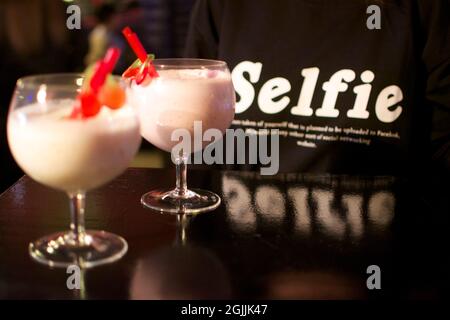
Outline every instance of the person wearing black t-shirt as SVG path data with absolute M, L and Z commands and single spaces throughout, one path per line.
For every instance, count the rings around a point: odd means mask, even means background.
M 427 171 L 431 168 L 449 169 L 450 148 L 450 0 L 385 0 L 381 1 L 349 0 L 198 0 L 194 6 L 186 47 L 186 57 L 225 60 L 230 67 L 237 96 L 236 114 L 233 127 L 246 129 L 275 128 L 280 130 L 280 171 L 388 174 Z M 379 28 L 371 28 L 373 19 L 379 22 Z

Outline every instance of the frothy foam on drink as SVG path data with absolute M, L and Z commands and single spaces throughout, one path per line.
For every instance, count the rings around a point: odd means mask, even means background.
M 228 76 L 225 72 L 217 70 L 197 69 L 184 69 L 180 70 L 160 70 L 158 71 L 161 77 L 169 77 L 173 79 L 188 80 L 194 80 L 209 79 L 216 78 L 220 79 L 224 79 Z

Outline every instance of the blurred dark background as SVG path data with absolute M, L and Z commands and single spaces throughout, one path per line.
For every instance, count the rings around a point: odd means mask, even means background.
M 87 65 L 102 56 L 109 45 L 116 45 L 123 49 L 122 57 L 115 71 L 120 74 L 135 58 L 121 35 L 121 29 L 127 25 L 131 26 L 139 36 L 148 52 L 154 53 L 158 58 L 182 57 L 190 13 L 194 0 L 120 0 L 114 1 L 95 0 L 0 0 L 0 128 L 1 132 L 0 151 L 1 170 L 0 175 L 0 193 L 16 181 L 23 173 L 16 165 L 9 151 L 6 134 L 6 120 L 9 104 L 17 78 L 32 74 L 62 72 L 82 72 Z M 164 155 L 144 141 L 141 151 L 132 166 L 162 167 L 165 161 Z M 72 5 L 78 5 L 81 13 L 81 28 L 69 30 L 66 23 L 72 12 L 67 13 L 67 8 Z

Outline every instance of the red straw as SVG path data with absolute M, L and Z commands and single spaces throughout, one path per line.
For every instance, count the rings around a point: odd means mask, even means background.
M 103 60 L 105 63 L 107 67 L 108 72 L 112 72 L 119 58 L 121 53 L 120 49 L 116 47 L 113 47 L 108 49 Z
M 121 52 L 119 48 L 113 47 L 108 49 L 103 60 L 99 61 L 92 76 L 90 83 L 91 88 L 95 93 L 99 90 L 106 80 L 107 75 L 112 72 L 117 62 Z
M 143 63 L 146 61 L 147 57 L 147 53 L 138 37 L 137 36 L 131 29 L 131 28 L 127 26 L 122 31 L 123 34 L 127 40 L 130 46 L 135 53 L 139 60 Z

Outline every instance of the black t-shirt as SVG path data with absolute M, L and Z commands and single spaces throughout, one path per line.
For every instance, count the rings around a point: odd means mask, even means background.
M 364 0 L 198 0 L 194 8 L 187 43 L 186 56 L 225 60 L 230 67 L 237 96 L 236 115 L 232 126 L 243 128 L 251 133 L 266 129 L 280 129 L 280 171 L 297 171 L 351 173 L 400 173 L 406 171 L 428 169 L 433 160 L 448 164 L 450 133 L 450 0 L 387 0 L 368 10 L 369 4 Z M 381 29 L 372 29 L 379 22 Z M 376 9 L 381 9 L 378 17 Z

